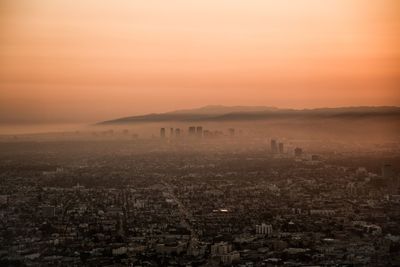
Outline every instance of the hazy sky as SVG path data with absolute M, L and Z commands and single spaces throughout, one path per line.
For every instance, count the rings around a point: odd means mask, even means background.
M 62 0 L 0 0 L 0 122 L 40 121 L 87 122 L 135 114 L 194 107 L 211 104 L 234 105 L 261 105 L 299 108 L 358 105 L 400 105 L 400 0 L 256 0 L 250 1 L 240 0 L 141 0 L 84 0 L 80 1 Z

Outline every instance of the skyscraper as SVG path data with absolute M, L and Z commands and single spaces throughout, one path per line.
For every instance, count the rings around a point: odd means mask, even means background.
M 189 136 L 195 136 L 196 132 L 196 127 L 192 126 L 190 128 L 189 126 L 189 130 L 188 133 L 189 131 Z
M 197 126 L 196 131 L 196 136 L 198 137 L 202 137 L 203 135 L 203 127 L 201 126 Z
M 160 131 L 160 136 L 161 138 L 165 138 L 166 133 L 165 128 L 161 128 Z
M 180 137 L 181 132 L 180 128 L 176 128 L 175 131 L 175 135 L 176 137 Z
M 271 151 L 273 154 L 277 154 L 278 152 L 278 148 L 276 140 L 272 139 L 270 145 L 271 147 Z

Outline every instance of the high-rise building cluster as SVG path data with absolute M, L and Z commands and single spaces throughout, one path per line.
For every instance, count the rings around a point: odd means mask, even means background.
M 275 139 L 271 139 L 270 142 L 270 150 L 273 155 L 279 155 L 288 154 L 289 152 L 289 150 L 288 149 L 285 153 L 285 144 L 282 142 L 280 142 Z M 295 147 L 293 151 L 293 154 L 295 158 L 299 159 L 303 158 L 303 149 L 300 147 Z M 317 161 L 320 160 L 319 156 L 317 155 L 312 155 L 312 159 L 313 161 Z
M 181 129 L 179 128 L 170 128 L 170 132 L 169 137 L 171 138 L 176 137 L 180 137 L 181 133 Z M 166 128 L 160 128 L 160 138 L 164 139 L 165 137 L 166 139 Z
M 272 154 L 283 154 L 284 152 L 284 144 L 285 143 L 281 142 L 276 141 L 278 140 L 272 139 L 270 143 L 270 146 Z
M 189 126 L 188 129 L 187 136 L 191 138 L 199 138 L 206 137 L 204 138 L 215 137 L 219 137 L 224 136 L 224 132 L 222 131 L 216 130 L 212 130 L 204 129 L 203 126 Z M 179 128 L 170 128 L 170 131 L 169 138 L 174 138 L 174 137 L 178 138 L 183 136 L 183 131 Z M 166 128 L 162 127 L 161 129 L 160 127 L 160 137 L 161 139 L 165 139 L 167 137 L 166 132 Z M 233 128 L 229 128 L 227 132 L 227 136 L 231 137 L 235 137 L 235 129 Z

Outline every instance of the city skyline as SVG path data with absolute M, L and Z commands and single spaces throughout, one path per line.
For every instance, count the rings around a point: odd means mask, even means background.
M 353 266 L 377 267 L 400 266 L 400 0 L 201 0 L 91 0 L 79 1 L 57 0 L 0 0 L 0 266 L 117 266 L 222 267 Z

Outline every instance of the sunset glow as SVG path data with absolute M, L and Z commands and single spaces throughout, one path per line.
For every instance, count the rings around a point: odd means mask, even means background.
M 372 105 L 400 105 L 399 83 L 400 79 L 400 43 L 399 36 L 400 16 L 396 13 L 400 6 L 397 0 L 364 1 L 352 0 L 214 1 L 210 0 L 198 1 L 177 0 L 167 1 L 119 1 L 7 0 L 0 3 L 0 122 L 39 121 L 90 122 L 121 116 L 164 111 L 212 104 L 231 105 L 259 105 L 300 108 Z

